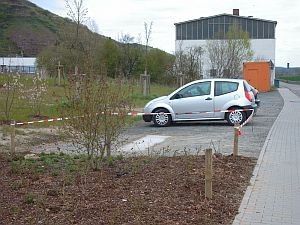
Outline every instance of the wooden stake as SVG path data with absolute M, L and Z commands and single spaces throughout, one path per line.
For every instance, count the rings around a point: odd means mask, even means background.
M 60 87 L 61 83 L 61 65 L 59 60 L 58 67 L 58 84 Z
M 234 141 L 233 152 L 233 156 L 238 156 L 238 140 L 239 130 L 239 126 L 240 125 L 236 124 L 234 126 Z
M 14 155 L 15 153 L 15 126 L 16 124 L 14 120 L 10 126 L 11 126 L 11 154 Z
M 206 149 L 205 154 L 205 197 L 208 198 L 212 198 L 212 173 L 213 175 L 212 166 L 212 149 Z

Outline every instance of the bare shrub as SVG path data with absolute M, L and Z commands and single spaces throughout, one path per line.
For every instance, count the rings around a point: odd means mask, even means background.
M 8 73 L 10 74 L 7 74 L 1 75 L 0 80 L 1 84 L 0 82 L 1 98 L 3 98 L 3 99 L 0 103 L 1 103 L 0 108 L 1 113 L 3 113 L 6 120 L 9 121 L 11 118 L 13 108 L 16 100 L 19 96 L 20 91 L 23 86 L 20 79 L 20 75 L 18 74 Z
M 67 104 L 62 108 L 65 115 L 71 116 L 71 119 L 66 121 L 65 128 L 74 143 L 78 148 L 78 150 L 89 155 L 92 163 L 92 168 L 99 168 L 99 163 L 105 156 L 110 157 L 112 146 L 117 144 L 119 135 L 126 124 L 127 120 L 126 119 L 128 111 L 131 109 L 131 103 L 129 96 L 131 92 L 130 88 L 120 80 L 114 80 L 113 82 L 104 77 L 99 78 L 92 73 L 91 74 L 81 75 L 81 79 L 73 79 L 69 84 L 67 88 L 68 92 L 67 97 Z

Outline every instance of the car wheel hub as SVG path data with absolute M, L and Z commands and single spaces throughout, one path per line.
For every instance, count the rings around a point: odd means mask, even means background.
M 237 123 L 241 123 L 243 119 L 243 116 L 241 112 L 237 111 L 235 112 L 231 112 L 229 116 L 230 121 L 234 124 Z
M 163 114 L 157 114 L 155 118 L 155 119 L 157 123 L 157 124 L 162 125 L 163 125 L 167 124 L 169 119 L 168 116 L 169 115 Z

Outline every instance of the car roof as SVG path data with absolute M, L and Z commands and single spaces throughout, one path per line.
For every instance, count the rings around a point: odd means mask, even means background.
M 201 79 L 196 81 L 244 81 L 244 79 L 240 79 L 226 78 L 209 78 L 205 79 Z
M 245 81 L 244 79 L 240 79 L 224 78 L 210 78 L 206 79 L 202 79 L 193 81 L 188 84 L 191 84 L 196 83 L 202 81 L 200 82 L 209 81 L 221 81 L 236 82 L 240 82 Z

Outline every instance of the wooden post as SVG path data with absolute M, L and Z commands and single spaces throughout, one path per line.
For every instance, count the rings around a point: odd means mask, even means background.
M 60 87 L 61 83 L 61 65 L 59 60 L 58 65 L 58 84 Z
M 185 77 L 181 72 L 179 75 L 179 87 L 183 86 L 185 82 Z
M 146 70 L 145 73 L 140 75 L 140 82 L 142 89 L 141 87 L 143 95 L 144 96 L 148 96 L 150 93 L 150 75 L 146 73 L 148 72 Z
M 14 155 L 15 153 L 15 129 L 16 123 L 14 120 L 10 126 L 11 126 L 11 154 Z
M 238 156 L 238 140 L 239 130 L 239 126 L 240 125 L 236 124 L 234 126 L 234 141 L 233 152 L 233 156 Z
M 206 149 L 205 154 L 205 197 L 208 198 L 212 198 L 212 173 L 213 175 L 212 168 L 212 149 Z
M 75 93 L 76 99 L 78 99 L 80 98 L 80 92 L 79 88 L 80 90 L 79 75 L 78 68 L 79 67 L 75 66 L 75 75 L 74 73 L 75 79 L 75 89 L 76 95 Z

